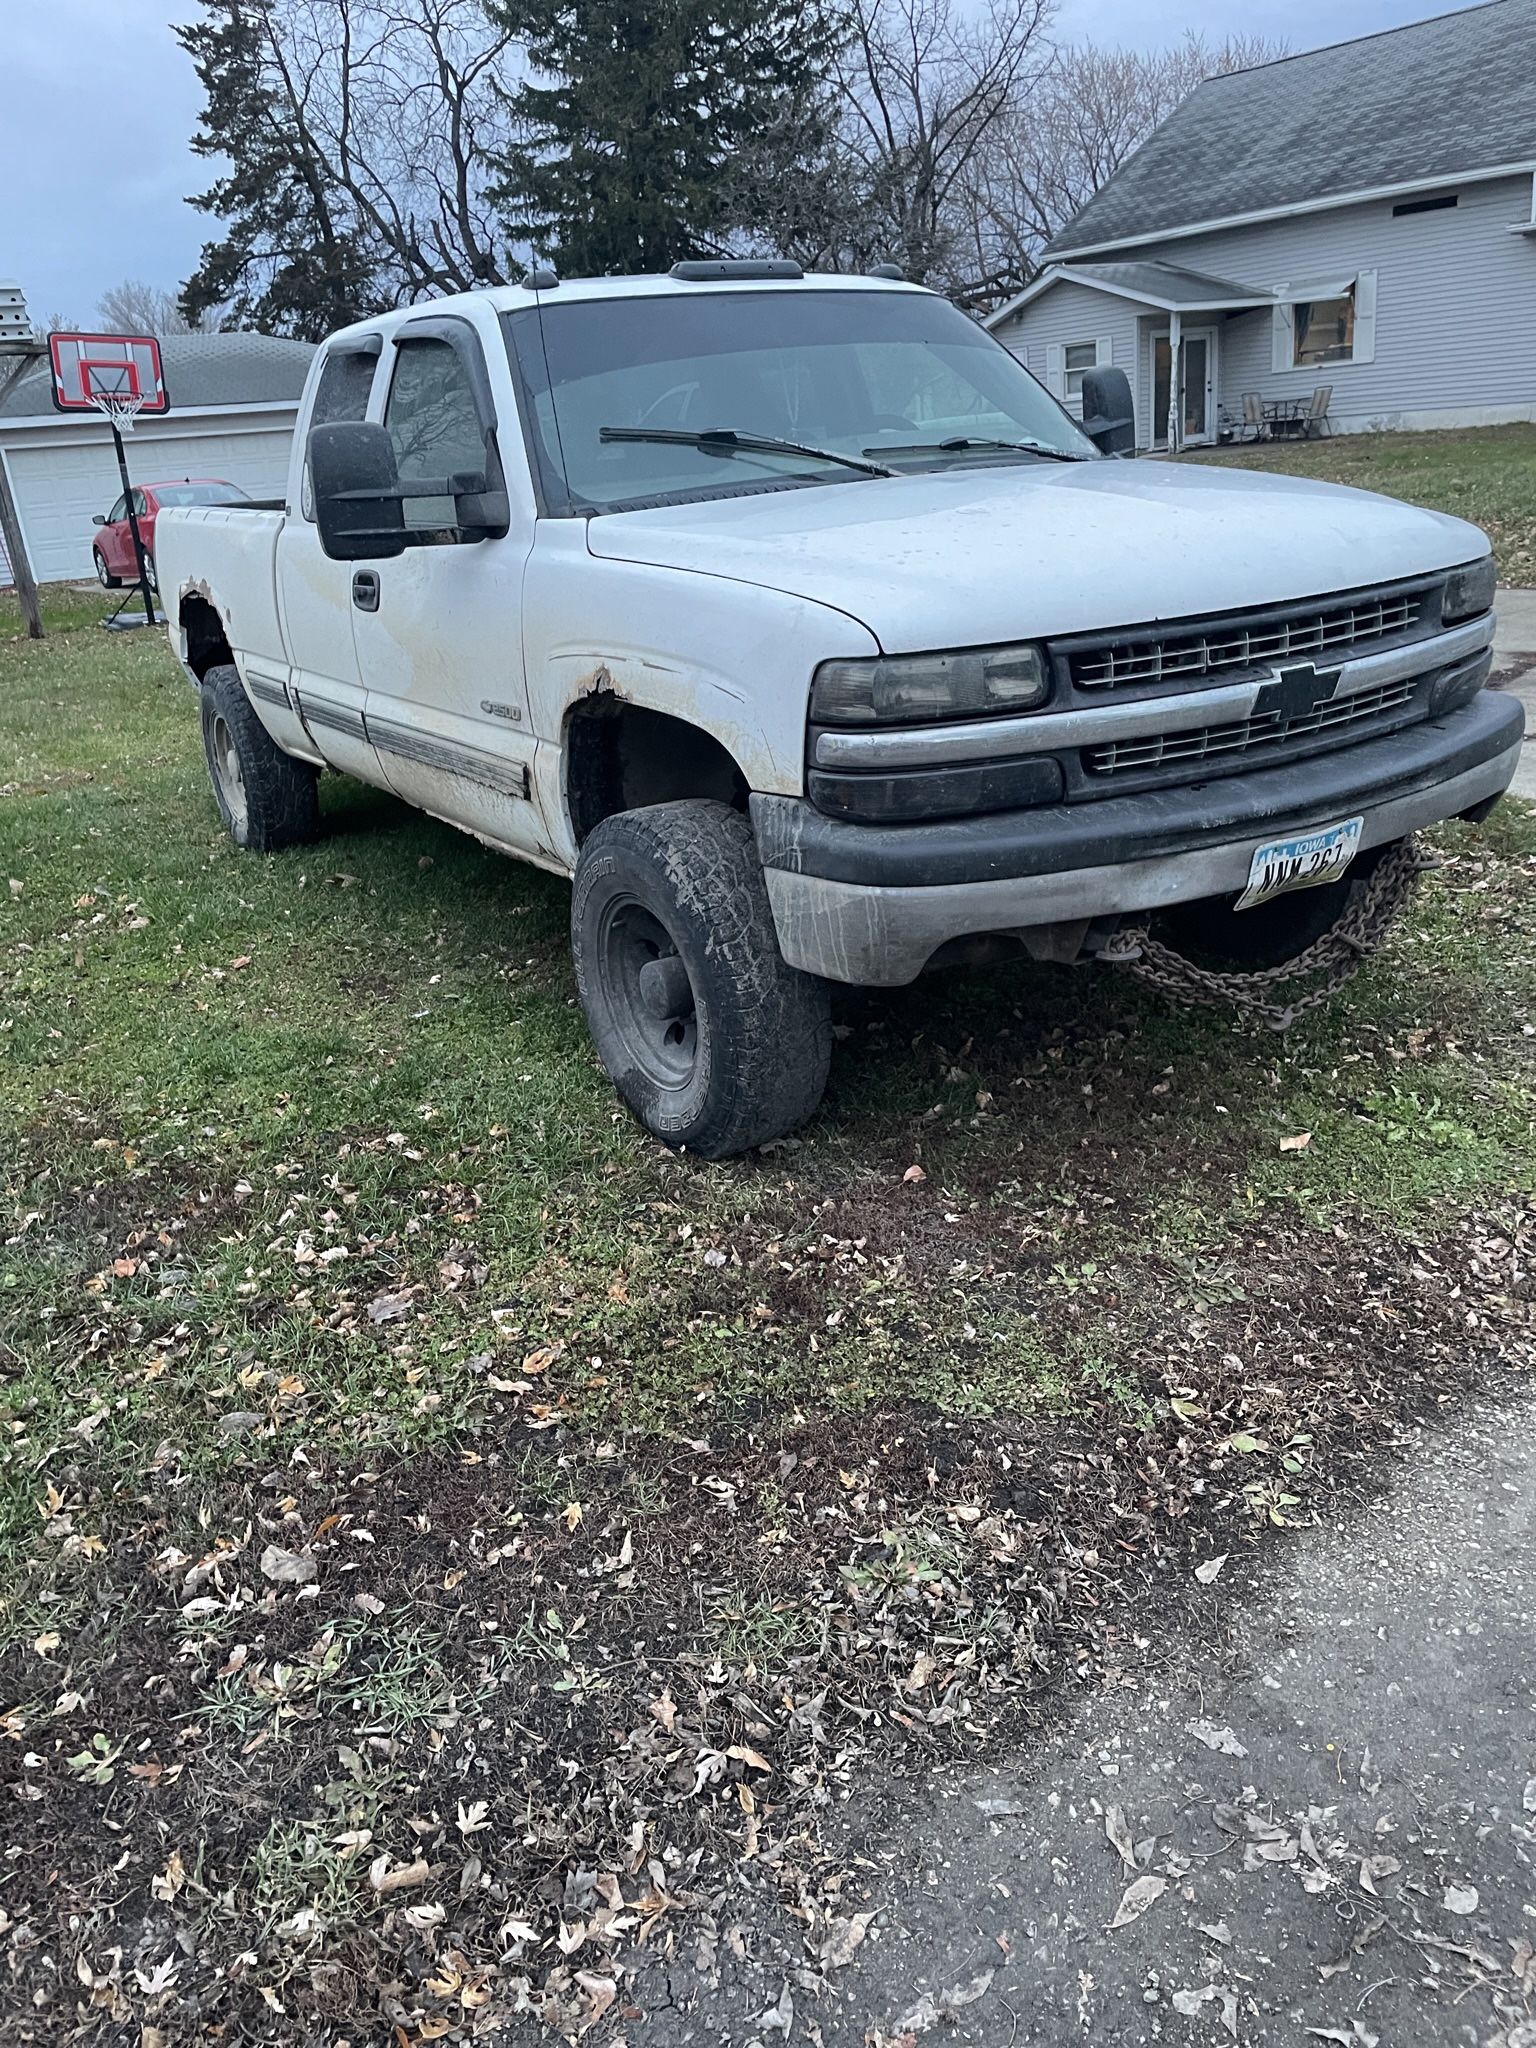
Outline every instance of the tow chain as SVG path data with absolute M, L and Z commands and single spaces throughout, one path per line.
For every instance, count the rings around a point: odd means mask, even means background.
M 1178 1002 L 1228 1006 L 1262 1020 L 1279 1033 L 1341 989 L 1381 945 L 1392 922 L 1414 892 L 1421 874 L 1441 866 L 1439 857 L 1420 848 L 1412 834 L 1391 849 L 1364 880 L 1354 885 L 1340 918 L 1323 936 L 1288 961 L 1250 972 L 1208 970 L 1150 935 L 1145 925 L 1121 929 L 1097 956 Z M 1276 994 L 1286 984 L 1315 975 L 1322 979 L 1288 999 Z

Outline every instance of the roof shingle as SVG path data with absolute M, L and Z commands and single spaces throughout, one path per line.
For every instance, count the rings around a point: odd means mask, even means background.
M 1050 257 L 1304 202 L 1536 161 L 1536 0 L 1488 0 L 1488 4 L 1205 81 L 1057 236 L 1046 252 Z

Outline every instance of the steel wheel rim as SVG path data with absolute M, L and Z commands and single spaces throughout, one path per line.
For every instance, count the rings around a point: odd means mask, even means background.
M 609 1012 L 628 1064 L 640 1071 L 653 1085 L 670 1090 L 684 1089 L 692 1078 L 698 1056 L 699 1026 L 695 993 L 684 960 L 662 920 L 634 898 L 622 898 L 606 907 L 595 952 Z
M 228 811 L 232 827 L 241 830 L 247 822 L 247 802 L 241 766 L 234 736 L 226 719 L 220 713 L 214 717 L 211 735 L 211 749 L 215 779 Z

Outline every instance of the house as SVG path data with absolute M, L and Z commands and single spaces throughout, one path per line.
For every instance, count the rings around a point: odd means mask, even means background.
M 1536 418 L 1536 0 L 1496 1 L 1204 82 L 1050 243 L 1041 274 L 986 323 L 1074 411 L 1084 368 L 1105 362 L 1124 367 L 1133 385 L 1139 447 L 1207 443 L 1241 429 L 1246 393 L 1274 411 L 1306 412 L 1316 391 L 1329 392 L 1328 425 L 1341 432 L 1492 424 Z M 1179 396 L 1171 406 L 1171 365 L 1177 359 Z
M 162 361 L 171 410 L 162 417 L 142 418 L 126 443 L 130 475 L 146 482 L 184 476 L 223 477 L 258 497 L 280 496 L 286 485 L 290 442 L 313 347 L 307 343 L 247 333 L 195 333 L 161 340 Z M 43 356 L 0 397 L 0 460 L 7 469 L 34 573 L 39 582 L 92 576 L 92 516 L 107 512 L 121 491 L 111 433 L 104 418 L 60 413 L 52 407 L 49 364 Z M 8 568 L 0 562 L 0 586 L 9 580 Z

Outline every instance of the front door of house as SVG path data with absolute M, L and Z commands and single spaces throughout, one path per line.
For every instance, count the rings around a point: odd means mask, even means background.
M 1214 329 L 1186 329 L 1180 345 L 1181 424 L 1180 437 L 1182 445 L 1212 444 L 1216 437 L 1216 401 L 1215 382 L 1216 342 Z M 1154 336 L 1153 388 L 1153 428 L 1155 445 L 1166 446 L 1170 395 L 1171 346 L 1168 332 Z

